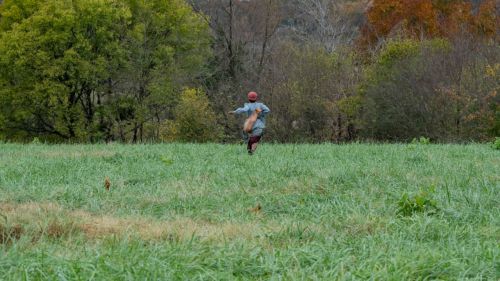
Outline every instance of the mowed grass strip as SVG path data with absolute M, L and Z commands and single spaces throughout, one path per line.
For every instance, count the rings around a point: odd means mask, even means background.
M 263 145 L 254 156 L 245 155 L 243 146 L 210 144 L 128 145 L 32 145 L 0 144 L 0 280 L 121 279 L 259 280 L 263 279 L 304 280 L 350 280 L 354 279 L 395 280 L 420 280 L 429 279 L 452 280 L 499 280 L 500 274 L 500 153 L 485 145 L 406 145 L 402 144 L 298 145 Z M 405 193 L 411 197 L 422 193 L 436 203 L 439 210 L 433 213 L 417 212 L 408 216 L 398 215 L 399 202 Z M 104 185 L 107 177 L 110 183 L 109 192 Z

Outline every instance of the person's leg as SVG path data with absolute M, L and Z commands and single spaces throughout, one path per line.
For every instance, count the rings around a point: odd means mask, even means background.
M 249 153 L 252 154 L 254 153 L 257 147 L 259 140 L 260 142 L 261 136 L 259 135 L 255 136 L 251 136 L 249 140 L 247 148 Z
M 249 154 L 252 154 L 252 138 L 250 135 L 247 140 L 247 150 Z

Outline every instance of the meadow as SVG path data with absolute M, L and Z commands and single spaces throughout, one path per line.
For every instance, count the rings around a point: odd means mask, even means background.
M 263 144 L 254 156 L 248 156 L 243 146 L 207 144 L 109 145 L 88 145 L 0 144 L 0 280 L 500 280 L 500 153 L 487 145 L 355 144 L 341 145 L 325 144 L 319 145 Z M 106 177 L 110 181 L 109 191 L 105 187 Z

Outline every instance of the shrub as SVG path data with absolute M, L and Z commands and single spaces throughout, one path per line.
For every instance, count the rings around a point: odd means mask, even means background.
M 500 137 L 496 137 L 496 138 L 492 143 L 492 148 L 498 150 L 500 150 Z
M 410 216 L 416 213 L 434 214 L 440 209 L 437 207 L 437 203 L 432 197 L 432 191 L 420 191 L 419 193 L 411 197 L 406 193 L 404 194 L 398 202 L 398 209 L 397 214 L 401 216 Z
M 430 144 L 430 139 L 422 136 L 422 137 L 418 138 L 420 139 L 414 138 L 411 143 L 414 144 L 426 145 Z
M 162 133 L 162 140 L 167 141 L 194 142 L 215 142 L 220 140 L 222 135 L 222 129 L 219 124 L 217 124 L 216 116 L 211 107 L 208 98 L 201 91 L 194 89 L 187 89 L 182 93 L 180 102 L 175 109 L 174 114 L 174 120 L 170 120 L 164 123 L 164 129 Z
M 497 109 L 498 100 L 497 89 L 499 80 L 493 59 L 479 59 L 480 55 L 473 55 L 462 51 L 466 43 L 454 44 L 440 39 L 417 41 L 406 40 L 389 42 L 375 59 L 374 63 L 367 68 L 365 79 L 361 84 L 360 91 L 364 98 L 360 133 L 370 139 L 401 141 L 411 140 L 415 136 L 424 135 L 434 140 L 445 141 L 470 140 L 484 140 L 496 135 L 497 128 L 499 128 Z M 498 52 L 488 46 L 477 45 L 478 51 L 485 54 Z

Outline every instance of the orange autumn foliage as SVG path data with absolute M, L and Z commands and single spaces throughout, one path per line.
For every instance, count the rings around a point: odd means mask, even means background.
M 475 28 L 477 33 L 484 35 L 488 37 L 493 37 L 499 33 L 500 29 L 500 18 L 497 13 L 496 6 L 497 5 L 494 0 L 485 0 L 480 6 L 477 16 L 473 19 Z
M 364 47 L 372 46 L 382 39 L 397 35 L 402 37 L 418 39 L 441 37 L 451 38 L 465 32 L 477 37 L 488 38 L 493 38 L 500 23 L 496 11 L 495 0 L 484 0 L 479 6 L 475 8 L 470 1 L 458 0 L 373 0 L 366 13 L 366 23 L 362 30 L 359 40 L 360 45 Z

